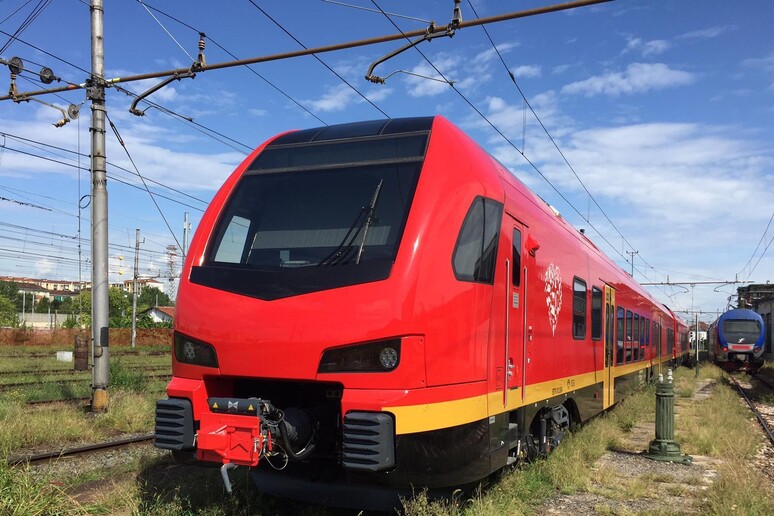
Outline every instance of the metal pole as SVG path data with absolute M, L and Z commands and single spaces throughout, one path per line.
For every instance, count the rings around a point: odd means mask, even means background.
M 187 246 L 188 242 L 189 234 L 191 227 L 189 220 L 189 212 L 185 212 L 184 217 L 184 228 L 182 254 L 183 262 L 187 254 Z
M 106 112 L 105 103 L 103 30 L 104 13 L 102 0 L 91 0 L 90 9 L 91 21 L 92 73 L 86 96 L 91 100 L 92 117 L 91 136 L 91 177 L 92 281 L 92 337 L 94 360 L 92 388 L 91 410 L 95 412 L 107 411 L 108 406 L 109 360 L 109 302 L 108 249 L 108 219 L 106 178 L 105 125 Z
M 134 262 L 133 287 L 132 300 L 132 323 L 131 346 L 133 349 L 136 345 L 136 318 L 138 286 L 139 253 L 140 241 L 140 229 L 136 229 L 136 242 Z
M 699 336 L 699 315 L 698 312 L 695 316 L 695 328 L 696 350 L 696 367 L 695 376 L 698 378 L 700 374 L 699 350 L 699 345 L 700 341 Z

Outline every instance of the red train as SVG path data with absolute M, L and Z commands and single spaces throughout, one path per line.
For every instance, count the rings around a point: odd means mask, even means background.
M 363 508 L 388 507 L 413 487 L 441 491 L 476 482 L 522 458 L 548 451 L 559 442 L 565 429 L 604 410 L 665 365 L 681 361 L 687 353 L 687 326 L 493 158 L 443 116 L 354 123 L 285 133 L 265 142 L 238 167 L 214 198 L 193 239 L 179 287 L 169 399 L 157 402 L 156 447 L 194 453 L 199 460 L 220 463 L 229 490 L 227 470 L 235 465 L 252 466 L 255 483 L 261 491 L 325 504 Z

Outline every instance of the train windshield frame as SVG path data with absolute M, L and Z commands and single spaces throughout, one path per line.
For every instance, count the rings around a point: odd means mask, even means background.
M 759 337 L 761 332 L 761 325 L 759 321 L 751 319 L 728 319 L 723 321 L 722 332 L 727 342 L 732 343 L 755 343 Z
M 260 299 L 271 300 L 389 278 L 395 260 L 418 181 L 428 141 L 428 132 L 285 145 L 269 146 L 253 161 L 232 192 L 212 233 L 203 265 L 192 267 L 191 282 Z

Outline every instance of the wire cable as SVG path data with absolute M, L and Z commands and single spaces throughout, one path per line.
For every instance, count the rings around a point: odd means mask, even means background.
M 128 158 L 132 164 L 138 176 L 141 180 L 146 190 L 157 209 L 160 215 L 168 229 L 178 247 L 182 251 L 182 247 L 179 242 L 164 214 L 157 202 L 153 194 L 148 187 L 144 179 L 136 165 L 124 142 L 119 133 L 117 128 L 108 115 L 106 113 L 106 117 L 118 141 L 124 150 Z
M 324 125 L 327 126 L 329 125 L 317 115 L 291 96 L 254 69 L 251 65 L 244 65 L 247 69 L 291 102 Z M 145 7 L 158 13 L 201 35 L 203 32 L 189 24 L 141 0 L 136 0 Z M 235 60 L 241 59 L 228 50 L 209 35 L 208 34 L 207 40 Z
M 494 42 L 490 34 L 485 25 L 481 27 L 508 74 L 513 84 L 522 98 L 524 103 L 529 109 L 567 166 L 588 196 L 616 232 L 631 249 L 635 247 L 630 243 L 604 210 L 579 176 L 575 169 L 570 163 L 565 154 L 536 112 L 530 103 L 517 81 L 515 75 L 510 69 L 504 59 L 501 52 Z M 480 18 L 472 3 L 471 0 L 467 0 L 468 4 L 476 18 Z M 641 255 L 641 260 L 652 269 L 655 270 Z M 579 214 L 586 222 L 590 222 L 588 217 L 584 217 L 579 212 Z
M 91 157 L 89 155 L 54 145 L 38 141 L 12 134 L 0 131 L 0 136 L 26 143 L 34 147 L 36 144 L 40 146 L 54 149 L 76 155 L 80 161 L 81 156 L 85 158 Z M 192 200 L 200 202 L 206 206 L 210 202 L 174 188 L 161 182 L 146 177 L 147 181 L 175 193 L 188 198 Z M 114 168 L 131 174 L 136 175 L 134 171 L 118 165 L 107 160 L 107 164 Z M 78 170 L 86 169 L 79 165 Z M 80 191 L 79 196 L 80 199 Z
M 9 39 L 0 49 L 0 54 L 6 50 L 17 38 L 20 35 L 29 27 L 50 4 L 52 0 L 40 0 L 27 17 L 20 25 L 14 33 L 15 34 L 10 35 Z M 23 5 L 26 6 L 29 2 Z
M 769 229 L 774 221 L 774 212 L 773 212 L 763 233 L 757 244 L 757 245 L 750 258 L 747 262 L 737 274 L 742 274 L 745 269 L 752 261 L 761 245 L 764 241 Z M 755 267 L 754 267 L 747 276 L 745 280 L 749 278 L 753 271 Z M 766 246 L 766 250 L 771 243 L 771 242 Z M 760 260 L 760 259 L 756 263 L 756 267 Z M 762 253 L 761 257 L 762 259 L 763 255 Z
M 618 255 L 626 261 L 626 257 L 589 221 L 585 218 L 581 212 L 526 155 L 523 151 L 519 150 L 517 146 L 500 130 L 460 91 L 453 84 L 416 45 L 414 48 L 422 57 L 438 74 L 458 95 L 464 101 L 515 150 L 516 150 L 535 172 L 539 174 L 554 191 L 558 195 L 602 238 Z M 381 8 L 375 0 L 370 0 L 374 5 L 400 33 L 406 34 L 400 28 Z M 646 277 L 644 273 L 638 268 L 634 267 L 641 274 Z M 410 41 L 408 37 L 405 38 Z
M 313 53 L 312 56 L 351 89 L 388 119 L 391 118 L 390 116 L 343 77 L 320 58 Z M 266 17 L 305 50 L 309 50 L 306 46 L 283 26 L 272 17 L 253 0 L 247 0 Z
M 192 62 L 195 62 L 196 60 L 174 37 L 161 22 L 141 0 L 137 0 L 145 9 L 148 13 L 157 23 L 164 31 L 183 52 L 187 55 Z

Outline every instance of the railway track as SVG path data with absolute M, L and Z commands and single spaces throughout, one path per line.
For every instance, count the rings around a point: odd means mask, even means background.
M 143 434 L 141 435 L 86 445 L 35 454 L 26 454 L 8 457 L 7 462 L 10 465 L 27 464 L 39 464 L 65 457 L 70 457 L 82 455 L 108 450 L 114 450 L 152 441 L 155 434 Z
M 0 359 L 5 359 L 12 358 L 10 359 L 31 358 L 50 358 L 55 354 L 55 350 L 51 352 L 42 352 L 20 353 L 4 353 L 0 354 Z M 115 351 L 111 352 L 111 357 L 119 356 L 153 356 L 170 355 L 171 351 L 167 350 L 168 351 L 125 351 L 117 352 Z
M 23 370 L 15 371 L 17 370 L 0 371 L 0 377 L 34 375 L 65 375 L 92 374 L 88 371 L 77 371 L 73 369 L 68 369 L 61 368 L 57 369 L 41 369 Z M 156 371 L 171 370 L 169 365 L 164 366 L 153 366 L 149 367 L 141 366 L 130 366 L 125 368 L 131 371 L 137 370 L 150 371 Z
M 760 405 L 753 401 L 748 394 L 749 389 L 742 386 L 737 379 L 730 375 L 728 376 L 735 385 L 742 396 L 756 417 L 773 447 L 774 445 L 774 407 L 766 405 Z M 757 375 L 750 375 L 750 377 L 758 381 L 762 384 L 767 386 L 774 391 L 774 383 Z
M 75 383 L 91 381 L 90 377 L 86 378 L 71 378 L 59 379 L 48 381 L 34 381 L 10 383 L 0 384 L 0 392 L 11 388 L 15 388 L 35 386 L 40 386 L 46 384 L 75 384 Z M 144 375 L 144 377 L 148 379 L 171 378 L 172 374 L 170 371 L 169 373 Z

